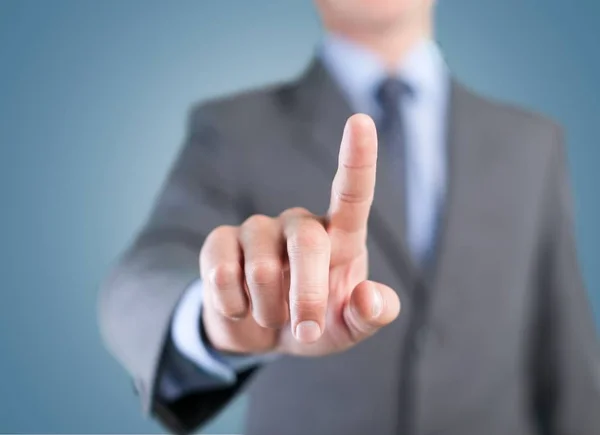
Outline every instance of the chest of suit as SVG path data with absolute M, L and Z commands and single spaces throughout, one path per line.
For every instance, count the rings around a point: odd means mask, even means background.
M 369 225 L 370 279 L 385 283 L 399 292 L 403 312 L 394 323 L 347 353 L 318 359 L 282 358 L 259 373 L 251 387 L 248 433 L 398 433 L 409 427 L 413 433 L 430 433 L 456 426 L 456 433 L 472 433 L 459 426 L 473 416 L 469 430 L 476 430 L 478 422 L 486 427 L 503 427 L 511 433 L 526 433 L 526 360 L 536 254 L 539 213 L 545 163 L 542 151 L 484 120 L 486 115 L 465 94 L 457 107 L 455 93 L 448 134 L 448 184 L 436 241 L 436 263 L 425 272 L 418 272 L 407 253 L 401 222 L 405 212 L 399 185 L 380 153 L 376 194 Z M 331 183 L 336 167 L 336 133 L 322 134 L 292 116 L 245 143 L 244 169 L 251 212 L 275 215 L 290 207 L 302 206 L 320 215 L 328 209 Z

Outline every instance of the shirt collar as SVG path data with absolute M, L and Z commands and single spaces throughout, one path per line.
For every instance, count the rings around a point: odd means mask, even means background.
M 365 48 L 335 34 L 327 34 L 321 47 L 320 56 L 325 66 L 347 97 L 353 109 L 373 114 L 374 95 L 377 87 L 381 81 L 389 75 L 384 65 L 377 56 Z M 423 39 L 411 49 L 395 69 L 397 77 L 405 81 L 413 90 L 416 98 L 421 99 L 434 98 L 442 94 L 445 86 L 447 75 L 447 68 L 437 44 L 429 39 Z

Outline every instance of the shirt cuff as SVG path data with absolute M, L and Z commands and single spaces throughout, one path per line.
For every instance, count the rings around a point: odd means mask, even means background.
M 171 328 L 171 338 L 177 350 L 184 356 L 208 374 L 221 381 L 225 384 L 234 384 L 237 379 L 237 374 L 251 367 L 274 359 L 277 354 L 245 355 L 224 355 L 213 349 L 203 340 L 201 331 L 202 325 L 201 319 L 203 296 L 203 286 L 201 280 L 197 280 L 187 289 L 177 306 L 173 318 Z

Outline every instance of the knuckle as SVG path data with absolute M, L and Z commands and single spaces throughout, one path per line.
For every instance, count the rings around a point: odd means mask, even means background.
M 217 245 L 225 239 L 232 238 L 237 238 L 237 227 L 226 225 L 222 225 L 213 229 L 207 236 L 204 242 L 200 251 L 199 258 L 201 262 L 203 258 L 210 254 L 211 248 Z
M 230 288 L 238 284 L 240 273 L 240 266 L 235 263 L 221 263 L 216 266 L 210 271 L 209 278 L 210 283 L 218 289 Z
M 362 154 L 358 156 L 360 158 L 354 159 L 348 159 L 341 161 L 340 166 L 344 169 L 354 172 L 361 172 L 359 171 L 368 172 L 373 171 L 376 167 L 376 160 L 372 159 L 368 159 L 368 157 L 371 157 L 372 152 L 368 149 L 363 149 Z
M 235 226 L 227 225 L 221 225 L 217 227 L 211 232 L 211 236 L 214 238 L 228 237 L 234 234 L 237 228 Z
M 359 205 L 371 202 L 371 195 L 367 195 L 359 190 L 338 188 L 340 187 L 336 186 L 333 189 L 333 194 L 335 198 L 341 202 L 352 204 L 359 204 Z
M 216 309 L 219 315 L 228 319 L 237 320 L 241 319 L 245 317 L 246 311 L 246 307 L 233 306 L 229 305 L 225 305 L 217 308 Z
M 244 227 L 248 229 L 259 229 L 264 228 L 272 223 L 272 218 L 268 216 L 260 214 L 255 214 L 246 219 L 242 225 Z
M 281 266 L 277 260 L 269 259 L 271 260 L 264 260 L 252 262 L 246 266 L 246 275 L 247 279 L 251 285 L 262 286 L 274 284 L 280 281 L 282 277 Z
M 311 220 L 306 220 L 298 223 L 295 230 L 288 239 L 288 247 L 291 252 L 302 251 L 307 250 L 321 252 L 325 252 L 329 250 L 330 244 L 329 238 L 325 230 L 318 222 Z
M 324 310 L 326 305 L 326 301 L 320 293 L 315 292 L 313 293 L 307 293 L 290 298 L 290 311 L 297 313 L 301 316 L 306 315 L 312 315 L 320 313 Z
M 281 219 L 282 218 L 286 218 L 294 216 L 304 216 L 312 214 L 305 208 L 303 207 L 293 207 L 288 209 L 287 209 L 280 214 Z

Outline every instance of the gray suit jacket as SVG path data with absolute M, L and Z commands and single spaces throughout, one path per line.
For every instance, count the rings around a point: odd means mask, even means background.
M 205 236 L 219 224 L 238 224 L 253 213 L 276 215 L 288 207 L 303 206 L 316 213 L 326 212 L 343 124 L 351 112 L 335 84 L 317 60 L 298 81 L 202 104 L 192 112 L 187 140 L 144 229 L 122 259 L 102 290 L 100 313 L 103 334 L 110 349 L 132 376 L 144 407 L 172 431 L 187 433 L 206 421 L 246 383 L 251 397 L 247 423 L 247 434 L 437 434 L 460 435 L 526 434 L 589 435 L 600 433 L 600 353 L 591 312 L 577 264 L 570 199 L 561 133 L 552 122 L 533 114 L 476 96 L 453 80 L 448 115 L 449 186 L 445 205 L 440 221 L 435 265 L 419 272 L 408 255 L 404 238 L 402 189 L 387 162 L 384 150 L 380 150 L 376 195 L 369 224 L 370 277 L 396 289 L 402 301 L 402 313 L 393 324 L 348 352 L 317 359 L 283 357 L 264 367 L 243 373 L 236 386 L 208 391 L 193 388 L 199 370 L 176 353 L 167 339 L 171 315 L 183 291 L 198 277 L 198 255 Z M 157 381 L 165 370 L 175 374 L 181 384 L 192 386 L 181 399 L 168 403 L 157 394 Z

